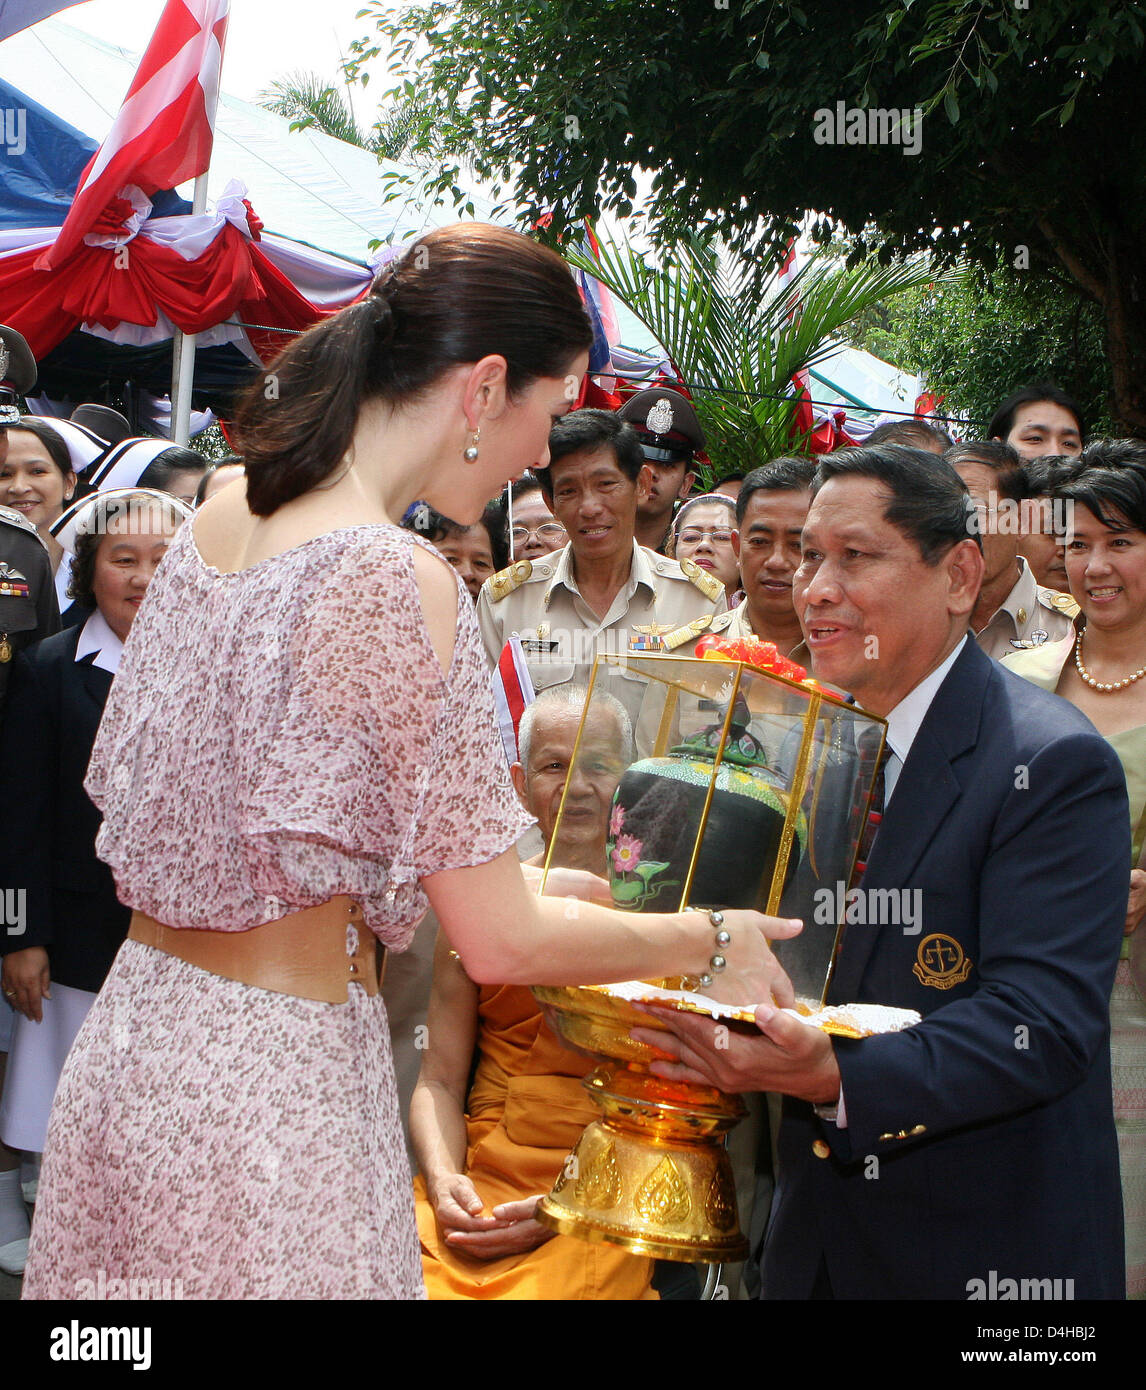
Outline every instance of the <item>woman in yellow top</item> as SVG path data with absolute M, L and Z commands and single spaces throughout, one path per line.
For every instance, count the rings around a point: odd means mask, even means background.
M 584 1126 L 598 1116 L 580 1083 L 593 1061 L 566 1049 L 551 1031 L 527 987 L 474 984 L 444 938 L 439 938 L 427 1027 L 429 1044 L 411 1106 L 410 1133 L 424 1177 L 414 1180 L 426 1294 L 432 1299 L 656 1299 L 650 1285 L 653 1263 L 612 1246 L 553 1234 L 533 1218 L 537 1202 L 552 1186 Z M 612 797 L 632 750 L 631 724 L 621 703 L 599 695 L 583 737 L 576 771 L 569 771 L 586 690 L 560 685 L 547 690 L 525 711 L 519 734 L 520 761 L 510 770 L 521 802 L 537 819 L 547 848 L 552 841 L 566 778 L 571 776 L 561 830 L 553 850 L 553 863 L 602 875 L 605 869 L 605 840 Z
M 1136 441 L 1098 441 L 1086 448 L 1075 472 L 1053 492 L 1069 506 L 1065 559 L 1071 591 L 1081 610 L 1076 631 L 1064 639 L 1005 657 L 1005 666 L 1067 699 L 1089 717 L 1118 754 L 1127 778 L 1133 842 L 1123 949 L 1111 1001 L 1111 1036 L 1114 1106 L 1119 1142 L 1126 1240 L 1127 1296 L 1146 1299 L 1146 1001 L 1146 954 L 1141 922 L 1146 909 L 1146 873 L 1141 866 L 1146 828 L 1146 445 Z

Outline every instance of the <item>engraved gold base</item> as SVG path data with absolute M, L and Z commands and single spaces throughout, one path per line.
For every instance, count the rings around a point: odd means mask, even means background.
M 745 1258 L 749 1246 L 739 1230 L 734 1180 L 723 1137 L 746 1112 L 740 1099 L 711 1089 L 667 1082 L 649 1073 L 639 1060 L 607 1061 L 584 1079 L 583 1084 L 603 1112 L 603 1118 L 586 1126 L 551 1193 L 539 1203 L 537 1220 L 554 1230 L 592 1241 L 608 1241 L 640 1255 L 692 1263 L 730 1263 Z M 560 1024 L 562 1015 L 555 1010 L 549 1017 Z M 647 1027 L 648 1014 L 639 1019 Z

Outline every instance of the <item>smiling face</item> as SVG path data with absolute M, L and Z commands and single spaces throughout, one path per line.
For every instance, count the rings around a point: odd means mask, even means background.
M 801 535 L 811 500 L 811 490 L 775 490 L 757 489 L 750 494 L 736 544 L 738 551 L 741 577 L 751 613 L 759 615 L 767 628 L 769 620 L 790 621 L 792 610 L 792 581 L 801 561 Z
M 1115 631 L 1136 626 L 1146 617 L 1146 534 L 1132 527 L 1126 519 L 1114 513 L 1109 516 L 1115 527 L 1108 527 L 1086 506 L 1076 503 L 1073 508 L 1065 545 L 1065 564 L 1071 591 L 1086 616 L 1087 623 L 1103 630 Z
M 0 465 L 0 503 L 18 511 L 41 530 L 59 517 L 67 500 L 72 496 L 76 481 L 74 473 L 62 474 L 40 439 L 27 430 L 12 428 L 7 431 L 8 448 L 7 457 Z
M 1019 406 L 1015 411 L 1011 428 L 1005 440 L 1024 458 L 1035 458 L 1047 455 L 1080 455 L 1082 450 L 1082 440 L 1078 422 L 1069 410 L 1051 401 L 1037 401 Z
M 638 505 L 647 492 L 648 468 L 643 468 L 635 481 L 630 480 L 621 469 L 612 448 L 606 446 L 597 449 L 571 452 L 550 465 L 554 513 L 565 528 L 572 546 L 575 560 L 591 561 L 615 558 L 631 553 Z
M 621 734 L 615 718 L 607 711 L 597 710 L 590 714 L 568 790 L 559 838 L 554 849 L 554 863 L 567 867 L 585 867 L 603 875 L 606 865 L 605 843 L 612 800 L 624 768 L 619 747 Z M 528 767 L 514 764 L 514 781 L 525 808 L 536 817 L 546 846 L 551 843 L 572 761 L 581 715 L 575 709 L 557 707 L 538 711 L 530 742 Z
M 862 707 L 885 716 L 941 662 L 963 636 L 982 580 L 983 558 L 974 540 L 958 542 L 934 566 L 924 562 L 918 544 L 885 519 L 890 493 L 877 479 L 859 476 L 830 477 L 813 499 L 803 531 L 801 564 L 793 579 L 793 600 L 812 657 L 814 677 L 853 694 Z
M 99 609 L 109 626 L 121 641 L 125 640 L 156 570 L 165 553 L 173 533 L 173 524 L 162 509 L 157 506 L 143 509 L 135 508 L 110 520 L 96 552 L 92 583 L 92 591 Z
M 734 509 L 718 503 L 698 503 L 689 507 L 678 530 L 674 551 L 675 559 L 689 558 L 715 576 L 731 594 L 739 585 L 739 574 L 733 540 L 736 524 Z

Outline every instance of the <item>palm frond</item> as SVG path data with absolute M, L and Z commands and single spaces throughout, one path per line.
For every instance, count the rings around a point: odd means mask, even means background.
M 823 253 L 811 258 L 796 276 L 780 287 L 778 271 L 762 278 L 757 264 L 720 254 L 715 244 L 692 236 L 657 253 L 655 261 L 635 249 L 627 239 L 600 241 L 600 260 L 575 247 L 564 252 L 569 263 L 593 275 L 635 314 L 664 348 L 693 393 L 695 407 L 709 440 L 708 451 L 717 470 L 752 467 L 792 448 L 791 426 L 796 406 L 790 388 L 792 377 L 836 354 L 847 323 L 877 302 L 940 278 L 926 260 L 918 259 L 886 266 L 872 260 L 849 270 Z

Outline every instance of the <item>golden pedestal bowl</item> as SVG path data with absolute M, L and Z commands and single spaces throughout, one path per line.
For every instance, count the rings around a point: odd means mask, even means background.
M 693 1263 L 735 1262 L 747 1256 L 748 1246 L 739 1226 L 733 1174 L 723 1138 L 746 1113 L 741 1100 L 711 1088 L 664 1080 L 647 1070 L 657 1053 L 629 1037 L 631 1028 L 661 1030 L 657 1017 L 589 987 L 533 987 L 553 1028 L 567 1045 L 601 1063 L 582 1082 L 603 1115 L 585 1128 L 550 1194 L 538 1204 L 537 1220 L 556 1231 L 593 1241 L 608 1241 L 638 1254 Z

